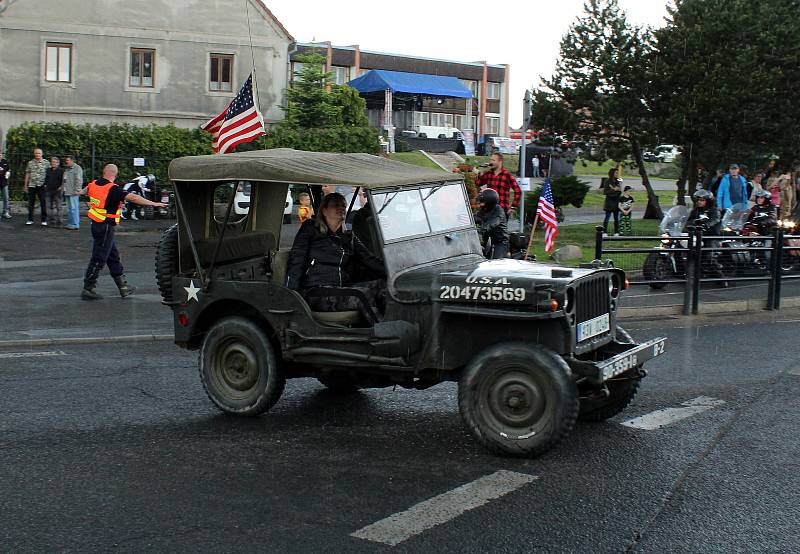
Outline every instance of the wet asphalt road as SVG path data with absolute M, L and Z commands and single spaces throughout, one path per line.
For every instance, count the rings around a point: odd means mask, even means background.
M 425 391 L 379 389 L 342 397 L 328 392 L 312 379 L 290 381 L 280 402 L 268 413 L 252 420 L 222 416 L 205 397 L 197 373 L 197 356 L 166 343 L 68 346 L 0 349 L 0 551 L 249 552 L 791 552 L 800 550 L 796 529 L 800 516 L 798 415 L 800 411 L 800 359 L 795 348 L 800 312 L 786 310 L 781 314 L 626 322 L 636 339 L 665 334 L 671 339 L 667 355 L 654 361 L 639 395 L 625 413 L 603 424 L 580 424 L 564 442 L 542 458 L 527 461 L 499 458 L 485 452 L 463 429 L 456 405 L 456 385 L 444 384 Z M 501 469 L 537 477 L 531 483 L 392 547 L 350 536 L 360 528 Z M 654 431 L 620 425 L 629 418 L 672 407 L 704 395 L 725 403 Z

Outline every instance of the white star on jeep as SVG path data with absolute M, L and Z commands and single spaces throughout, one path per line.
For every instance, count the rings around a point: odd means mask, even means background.
M 192 279 L 189 287 L 183 287 L 187 293 L 187 298 L 186 302 L 188 302 L 192 299 L 199 302 L 197 295 L 203 289 L 195 287 Z

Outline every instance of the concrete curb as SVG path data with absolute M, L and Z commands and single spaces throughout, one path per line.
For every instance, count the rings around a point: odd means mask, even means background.
M 154 334 L 150 335 L 128 335 L 112 337 L 79 337 L 71 338 L 12 340 L 0 341 L 0 348 L 21 347 L 61 346 L 87 344 L 110 343 L 117 343 L 121 342 L 128 343 L 156 342 L 161 341 L 174 341 L 174 335 L 159 335 Z
M 748 299 L 746 300 L 707 302 L 699 304 L 699 314 L 717 314 L 767 310 L 766 299 Z M 669 305 L 665 306 L 627 307 L 620 308 L 618 315 L 620 319 L 678 315 L 683 315 L 683 305 Z M 800 308 L 800 297 L 781 298 L 780 308 Z

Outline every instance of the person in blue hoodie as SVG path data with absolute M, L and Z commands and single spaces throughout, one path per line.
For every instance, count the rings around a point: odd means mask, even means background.
M 729 167 L 729 173 L 723 177 L 719 185 L 717 197 L 718 205 L 721 210 L 725 210 L 736 204 L 743 204 L 747 205 L 749 197 L 747 183 L 746 179 L 739 174 L 739 168 L 738 164 L 731 164 Z

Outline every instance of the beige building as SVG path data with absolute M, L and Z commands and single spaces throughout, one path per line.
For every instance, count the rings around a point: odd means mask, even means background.
M 139 125 L 172 123 L 180 127 L 195 127 L 224 110 L 255 66 L 259 105 L 267 123 L 283 119 L 282 104 L 288 75 L 289 51 L 293 38 L 260 0 L 0 0 L 0 145 L 8 128 L 29 121 L 58 121 L 78 123 L 124 122 Z

